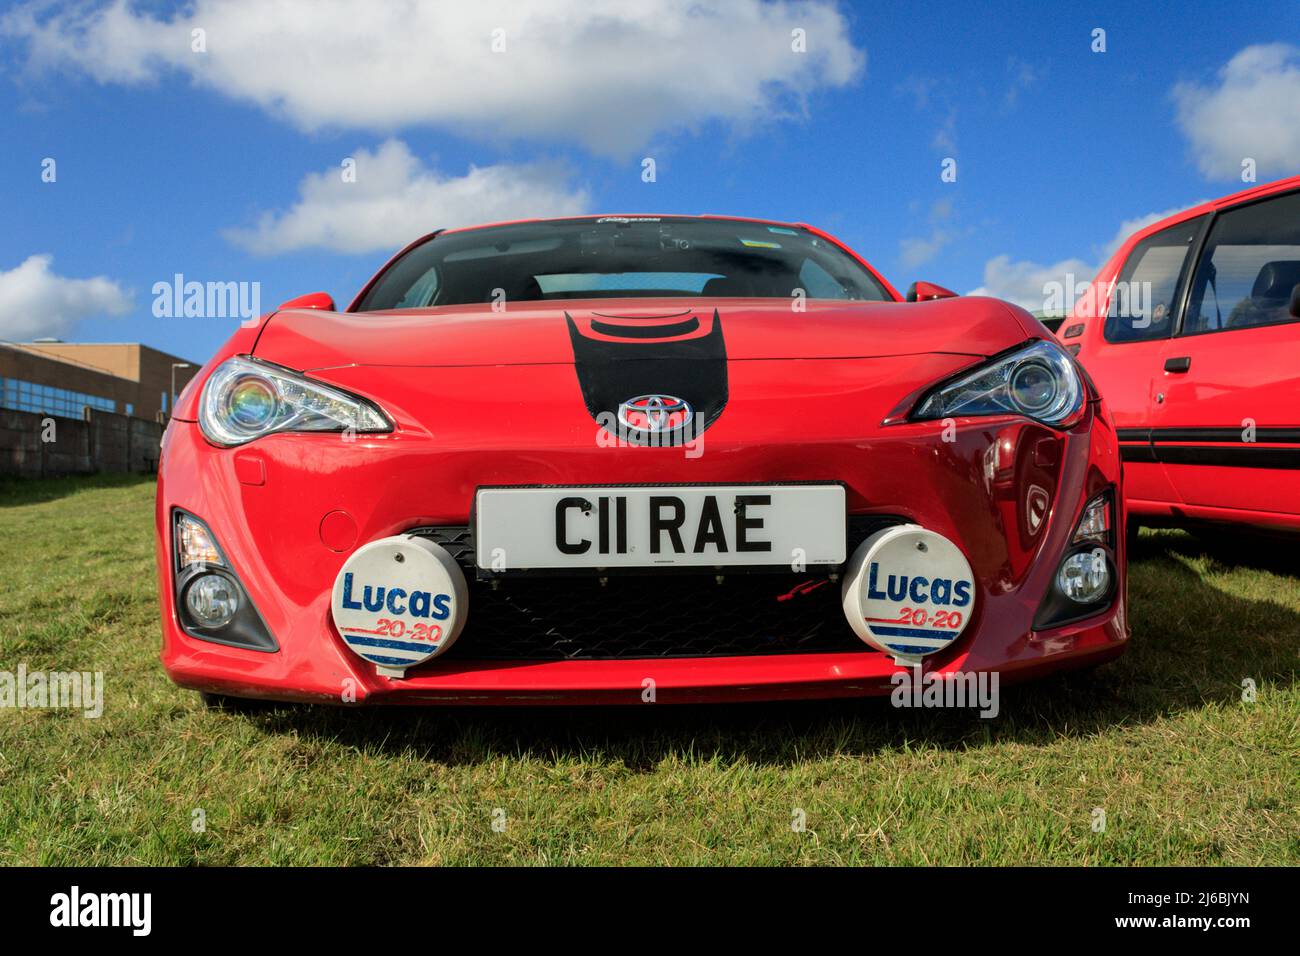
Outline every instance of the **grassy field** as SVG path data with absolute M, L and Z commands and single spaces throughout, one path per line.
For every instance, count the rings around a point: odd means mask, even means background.
M 104 478 L 0 484 L 0 670 L 103 670 L 106 708 L 99 720 L 54 710 L 0 709 L 0 863 L 55 864 L 746 864 L 1295 864 L 1300 861 L 1300 553 L 1172 532 L 1144 533 L 1131 575 L 1133 646 L 1124 658 L 1093 673 L 1004 688 L 1001 715 L 990 722 L 967 712 L 896 711 L 884 701 L 611 710 L 344 710 L 285 707 L 249 715 L 205 711 L 197 695 L 173 687 L 160 670 L 151 534 L 152 483 Z M 1106 811 L 1105 832 L 1092 832 L 1093 808 Z M 1258 687 L 1254 703 L 1241 700 L 1245 677 Z M 796 808 L 807 816 L 803 833 L 791 829 Z M 193 832 L 195 810 L 204 811 L 206 830 Z

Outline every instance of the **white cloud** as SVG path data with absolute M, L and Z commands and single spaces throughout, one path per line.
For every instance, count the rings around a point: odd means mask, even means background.
M 131 297 L 117 282 L 102 276 L 86 279 L 75 279 L 59 276 L 51 271 L 53 257 L 47 254 L 31 256 L 12 270 L 0 272 L 0 339 L 21 340 L 39 336 L 56 336 L 65 332 L 81 319 L 104 314 L 121 315 L 131 309 Z
M 808 93 L 854 82 L 866 62 L 834 0 L 731 0 L 703 5 L 693 0 L 551 0 L 545 4 L 486 0 L 470 3 L 352 0 L 196 0 L 187 10 L 159 17 L 133 8 L 124 0 L 95 7 L 74 6 L 50 13 L 44 3 L 30 3 L 0 19 L 0 32 L 26 40 L 31 68 L 80 70 L 101 83 L 140 84 L 178 73 L 232 98 L 250 102 L 307 130 L 334 127 L 389 132 L 413 125 L 445 126 L 477 136 L 575 141 L 598 153 L 620 156 L 645 144 L 657 133 L 720 119 L 742 126 L 801 113 Z M 193 29 L 206 30 L 206 53 L 191 52 Z M 804 30 L 806 52 L 794 51 L 794 30 Z M 504 52 L 493 52 L 494 35 L 504 40 Z
M 317 248 L 349 254 L 394 249 L 434 229 L 519 218 L 576 215 L 587 211 L 589 198 L 585 190 L 571 190 L 562 167 L 544 164 L 473 166 L 461 177 L 446 176 L 422 164 L 402 141 L 388 140 L 372 152 L 361 148 L 355 154 L 355 182 L 344 182 L 342 166 L 307 175 L 299 185 L 300 199 L 287 210 L 263 213 L 254 227 L 225 230 L 227 239 L 258 255 L 273 255 L 300 249 Z
M 910 76 L 896 86 L 896 92 L 900 94 L 910 96 L 916 109 L 923 110 L 929 106 L 931 98 L 938 86 L 938 80 L 932 77 Z
M 1300 165 L 1300 47 L 1281 43 L 1247 46 L 1220 68 L 1217 85 L 1179 84 L 1173 90 L 1178 123 L 1189 142 L 1201 174 L 1212 179 L 1239 179 L 1244 158 L 1254 158 L 1260 174 L 1269 178 L 1296 172 Z
M 1052 263 L 1040 263 L 1028 260 L 1016 260 L 1007 254 L 1001 254 L 987 261 L 984 268 L 983 284 L 966 294 L 1000 298 L 1036 312 L 1044 311 L 1051 301 L 1050 290 L 1054 287 L 1061 290 L 1076 290 L 1079 283 L 1089 283 L 1095 278 L 1100 269 L 1134 232 L 1200 202 L 1147 214 L 1124 221 L 1110 240 L 1100 247 L 1095 262 L 1078 257 L 1071 257 Z
M 1012 55 L 1008 60 L 1009 85 L 1004 96 L 1003 105 L 1006 110 L 1014 109 L 1018 103 L 1020 94 L 1033 86 L 1040 77 L 1039 71 L 1030 64 Z
M 956 238 L 956 233 L 949 225 L 953 215 L 953 205 L 951 200 L 943 199 L 932 203 L 929 216 L 931 228 L 928 236 L 903 238 L 900 242 L 900 264 L 905 268 L 912 269 L 933 260 L 938 253 Z
M 1080 282 L 1090 282 L 1098 268 L 1081 259 L 1072 257 L 1049 265 L 1025 260 L 1013 260 L 1008 254 L 1001 254 L 988 261 L 984 268 L 983 285 L 966 294 L 999 298 L 1019 305 L 1031 311 L 1043 311 L 1048 300 L 1046 290 L 1050 283 L 1061 283 L 1062 288 L 1073 288 Z
M 950 243 L 953 237 L 950 232 L 940 229 L 934 229 L 928 237 L 914 238 L 906 238 L 900 241 L 900 264 L 905 268 L 912 269 L 929 262 L 935 258 L 942 249 Z
M 936 130 L 931 142 L 932 148 L 944 154 L 945 157 L 955 157 L 957 152 L 956 131 L 956 109 L 950 109 L 940 128 Z

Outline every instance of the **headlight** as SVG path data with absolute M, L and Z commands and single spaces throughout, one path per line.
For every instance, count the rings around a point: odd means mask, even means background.
M 204 435 L 212 442 L 226 446 L 240 445 L 274 432 L 293 431 L 331 432 L 351 429 L 357 432 L 389 432 L 393 427 L 382 412 L 368 401 L 335 388 L 318 383 L 283 368 L 248 358 L 234 357 L 221 364 L 205 383 L 200 401 L 199 422 Z
M 1040 340 L 938 387 L 921 400 L 912 417 L 918 419 L 939 419 L 951 417 L 1009 414 L 1022 415 L 1050 425 L 1058 425 L 1074 416 L 1082 406 L 1083 386 L 1072 360 L 1057 344 Z

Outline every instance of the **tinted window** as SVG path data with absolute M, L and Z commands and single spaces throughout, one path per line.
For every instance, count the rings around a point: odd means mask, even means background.
M 82 418 L 85 406 L 112 413 L 116 410 L 116 403 L 113 399 L 12 378 L 2 378 L 0 382 L 0 407 L 17 410 L 70 418 Z
M 798 288 L 811 298 L 888 301 L 891 297 L 869 271 L 835 244 L 803 229 L 750 222 L 666 217 L 638 219 L 610 218 L 515 224 L 453 232 L 422 243 L 393 264 L 364 296 L 358 311 L 509 301 L 527 301 L 593 297 L 740 296 L 789 299 Z
M 804 262 L 799 274 L 801 286 L 809 298 L 843 298 L 839 285 L 831 275 L 815 261 L 809 259 Z
M 1222 212 L 1214 221 L 1197 268 L 1183 328 L 1184 334 L 1230 330 L 1297 321 L 1288 311 L 1292 292 L 1300 282 L 1300 193 L 1293 193 Z
M 1111 297 L 1103 329 L 1105 340 L 1114 343 L 1145 341 L 1168 337 L 1173 330 L 1175 297 L 1191 246 L 1207 217 L 1200 217 L 1152 234 L 1135 246 L 1119 275 Z

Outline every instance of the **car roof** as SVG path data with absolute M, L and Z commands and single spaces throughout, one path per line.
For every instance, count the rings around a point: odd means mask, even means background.
M 518 224 L 553 222 L 566 222 L 609 219 L 614 220 L 684 220 L 741 222 L 797 228 L 806 228 L 806 224 L 765 218 L 714 214 L 653 213 L 638 212 L 617 212 L 550 217 L 536 217 L 501 221 L 450 228 L 438 231 L 439 235 Z
M 1224 208 L 1252 200 L 1300 188 L 1300 175 L 1298 175 L 1251 187 L 1229 195 L 1204 202 L 1180 211 L 1142 228 L 1131 235 L 1125 242 L 1125 246 L 1129 246 L 1151 234 L 1169 226 Z

